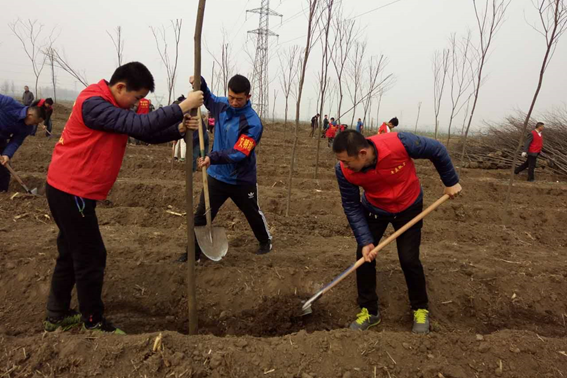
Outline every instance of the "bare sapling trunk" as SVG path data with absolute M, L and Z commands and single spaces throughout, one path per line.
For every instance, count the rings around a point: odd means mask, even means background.
M 300 119 L 300 114 L 302 93 L 305 80 L 305 73 L 310 53 L 314 43 L 313 40 L 313 33 L 316 22 L 316 16 L 318 8 L 318 0 L 308 0 L 309 6 L 308 26 L 306 44 L 303 58 L 301 62 L 301 68 L 298 87 L 297 91 L 296 112 L 294 134 L 294 139 L 291 156 L 290 170 L 288 180 L 288 188 L 286 208 L 286 216 L 289 216 L 289 212 L 291 203 L 291 199 L 292 181 L 294 169 L 298 138 L 298 134 Z
M 338 89 L 338 104 L 337 115 L 341 114 L 342 105 L 343 103 L 345 86 L 344 81 L 344 77 L 347 67 L 347 63 L 354 43 L 361 29 L 355 28 L 355 20 L 349 19 L 343 19 L 340 10 L 336 16 L 333 23 L 336 35 L 336 47 L 330 55 L 336 72 Z
M 545 73 L 554 54 L 558 41 L 567 28 L 567 3 L 563 0 L 540 0 L 537 8 L 541 24 L 541 29 L 534 27 L 545 39 L 546 45 L 546 49 L 540 70 L 539 75 L 538 83 L 525 119 L 515 151 L 511 169 L 509 182 L 507 191 L 505 208 L 509 209 L 511 197 L 511 193 L 514 177 L 514 172 L 518 159 L 518 155 L 523 144 L 532 113 L 542 86 Z
M 115 30 L 115 36 L 114 36 L 109 32 L 107 31 L 108 36 L 110 37 L 115 48 L 115 49 L 117 60 L 118 67 L 122 65 L 123 61 L 124 40 L 122 36 L 122 30 L 121 26 L 118 26 Z
M 364 42 L 355 42 L 352 56 L 349 58 L 350 64 L 350 68 L 348 72 L 351 79 L 352 85 L 348 85 L 347 88 L 351 98 L 352 104 L 357 104 L 358 97 L 359 95 L 362 82 L 364 56 L 365 56 L 367 44 L 365 40 Z M 353 127 L 356 111 L 356 107 L 355 105 L 352 115 L 349 127 Z
M 473 102 L 468 121 L 465 131 L 462 143 L 461 159 L 459 167 L 459 172 L 462 168 L 464 163 L 467 139 L 475 112 L 480 92 L 481 84 L 483 81 L 483 69 L 488 57 L 489 49 L 496 34 L 503 22 L 507 8 L 512 0 L 486 0 L 486 4 L 483 12 L 478 9 L 476 0 L 472 0 L 476 17 L 479 36 L 479 44 L 477 48 L 478 64 L 474 71 L 476 74 L 473 84 L 475 89 L 473 97 Z
M 449 56 L 449 50 L 445 49 L 442 52 L 436 51 L 432 60 L 432 65 L 434 81 L 434 103 L 435 125 L 435 139 L 438 139 L 439 120 L 439 116 L 441 105 L 442 98 L 444 90 L 446 78 L 450 63 Z
M 422 102 L 419 102 L 418 105 L 418 109 L 417 116 L 416 120 L 414 133 L 417 133 L 418 124 Z
M 29 19 L 25 22 L 19 19 L 16 20 L 8 25 L 13 34 L 20 40 L 25 53 L 30 61 L 32 66 L 32 70 L 35 78 L 35 96 L 39 97 L 38 90 L 38 82 L 48 57 L 45 53 L 46 43 L 45 41 L 39 41 L 42 36 L 43 25 L 34 20 Z M 51 40 L 52 31 L 47 40 Z
M 451 103 L 451 111 L 449 119 L 446 147 L 449 147 L 451 135 L 451 130 L 454 118 L 459 114 L 465 104 L 463 96 L 470 88 L 472 81 L 472 76 L 470 72 L 471 67 L 469 63 L 471 51 L 471 34 L 470 30 L 460 43 L 457 41 L 456 34 L 452 34 L 449 40 L 450 46 L 451 71 L 449 76 Z
M 323 4 L 324 8 L 324 14 L 321 18 L 320 27 L 323 40 L 321 44 L 322 48 L 321 70 L 320 81 L 319 113 L 320 115 L 318 119 L 318 130 L 316 134 L 317 142 L 316 153 L 315 172 L 314 177 L 317 181 L 318 176 L 319 160 L 323 116 L 329 81 L 328 73 L 331 60 L 330 55 L 336 44 L 336 38 L 330 47 L 329 42 L 329 37 L 332 25 L 332 19 L 334 0 L 324 0 Z
M 287 132 L 288 126 L 287 124 L 288 120 L 289 98 L 292 92 L 292 88 L 298 73 L 297 59 L 299 54 L 300 47 L 295 45 L 283 53 L 283 57 L 278 54 L 278 57 L 280 62 L 281 74 L 279 78 L 285 100 L 284 121 L 284 146 L 286 145 L 287 139 Z
M 89 85 L 86 76 L 85 72 L 83 70 L 82 72 L 78 70 L 73 68 L 64 54 L 60 54 L 59 51 L 54 48 L 51 48 L 51 53 L 53 54 L 53 58 L 57 65 L 56 67 L 60 68 L 66 72 L 73 77 L 76 81 L 80 82 L 83 86 L 87 87 Z
M 158 28 L 150 27 L 155 39 L 156 45 L 160 58 L 166 69 L 168 96 L 168 105 L 174 101 L 174 95 L 179 53 L 179 46 L 183 19 L 170 20 L 173 31 L 174 53 L 172 58 L 168 50 L 168 40 L 165 26 Z

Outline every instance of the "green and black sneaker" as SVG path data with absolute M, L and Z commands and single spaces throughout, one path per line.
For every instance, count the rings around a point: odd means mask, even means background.
M 95 323 L 93 322 L 85 322 L 83 325 L 83 329 L 88 331 L 95 332 L 106 333 L 120 335 L 126 335 L 126 333 L 120 329 L 116 327 L 109 321 L 103 318 L 101 321 Z
M 362 308 L 360 313 L 357 314 L 357 319 L 350 324 L 349 328 L 353 330 L 357 330 L 364 331 L 368 329 L 373 326 L 378 325 L 381 321 L 381 317 L 379 312 L 375 315 L 370 314 L 366 308 Z
M 80 325 L 82 322 L 81 314 L 74 310 L 70 310 L 67 314 L 59 318 L 55 318 L 47 317 L 44 321 L 44 331 L 52 332 L 60 328 L 64 331 L 67 331 L 75 327 Z

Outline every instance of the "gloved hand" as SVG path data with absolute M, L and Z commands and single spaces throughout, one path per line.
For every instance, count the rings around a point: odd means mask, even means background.
M 527 153 L 526 152 L 522 152 L 521 156 L 524 157 L 528 156 L 527 155 Z

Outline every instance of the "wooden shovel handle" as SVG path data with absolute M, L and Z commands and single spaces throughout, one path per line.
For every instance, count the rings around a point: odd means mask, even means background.
M 435 202 L 406 224 L 391 235 L 372 250 L 372 252 L 377 252 L 381 250 L 393 241 L 408 229 L 414 225 L 450 198 L 449 195 L 445 194 Z M 334 287 L 355 270 L 365 263 L 364 257 L 362 257 L 321 290 L 321 295 L 325 293 Z
M 4 165 L 8 170 L 15 178 L 21 186 L 25 189 L 27 193 L 29 193 L 31 192 L 18 175 L 13 169 L 10 165 L 9 163 L 8 163 Z
M 205 204 L 205 212 L 207 227 L 210 232 L 212 225 L 212 217 L 210 209 L 210 199 L 208 183 L 207 168 L 202 166 L 202 177 L 204 194 Z M 201 127 L 202 119 L 201 109 L 198 107 L 197 116 L 199 120 L 198 129 L 200 152 L 201 159 L 206 157 L 205 153 L 204 134 L 203 127 Z

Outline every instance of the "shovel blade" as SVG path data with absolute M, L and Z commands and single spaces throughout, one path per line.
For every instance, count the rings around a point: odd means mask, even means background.
M 198 244 L 202 251 L 210 260 L 219 261 L 225 256 L 228 250 L 228 242 L 225 229 L 221 227 L 211 227 L 211 233 L 209 233 L 209 229 L 205 226 L 199 226 L 194 229 Z
M 30 193 L 30 194 L 34 195 L 38 195 L 36 194 L 38 193 L 37 188 L 35 188 L 31 190 Z

